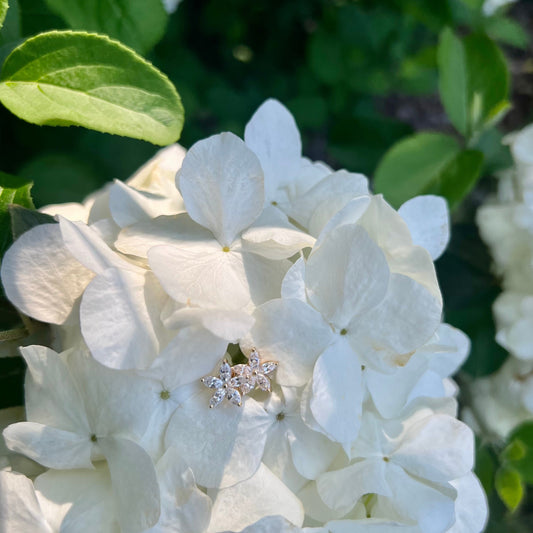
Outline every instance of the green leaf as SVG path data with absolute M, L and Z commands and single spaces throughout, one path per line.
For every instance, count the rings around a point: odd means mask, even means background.
M 448 27 L 441 34 L 437 55 L 437 59 L 439 71 L 439 88 L 441 100 L 451 121 L 458 131 L 463 135 L 467 135 L 468 119 L 468 83 L 467 76 L 466 55 L 462 43 Z
M 448 165 L 459 153 L 460 147 L 453 137 L 438 133 L 418 133 L 400 141 L 391 148 L 382 159 L 375 173 L 374 187 L 376 192 L 383 193 L 385 197 L 394 207 L 398 207 L 407 200 L 415 196 L 426 192 L 439 186 L 441 175 Z
M 469 140 L 479 134 L 482 130 L 498 121 L 509 108 L 508 96 L 509 88 L 509 74 L 503 54 L 496 44 L 485 35 L 473 34 L 460 41 L 448 27 L 442 32 L 438 51 L 439 85 L 441 100 L 451 121 L 460 133 Z
M 523 49 L 526 49 L 529 43 L 529 36 L 521 25 L 516 21 L 507 17 L 496 16 L 486 19 L 485 28 L 489 36 L 493 39 L 512 46 Z
M 12 204 L 17 204 L 30 209 L 34 207 L 30 194 L 32 183 L 10 175 L 0 172 L 0 258 L 11 243 L 12 239 L 10 222 L 9 207 Z
M 522 447 L 524 451 L 524 455 L 520 457 L 516 455 L 516 454 L 508 459 L 512 462 L 513 467 L 517 469 L 520 473 L 524 482 L 533 485 L 533 422 L 526 422 L 515 429 L 509 437 L 508 441 L 510 442 L 509 446 L 516 446 L 516 443 Z
M 506 446 L 500 455 L 500 460 L 503 462 L 507 461 L 514 462 L 519 461 L 525 457 L 527 453 L 527 448 L 523 442 L 519 439 L 513 439 L 510 444 Z
M 76 125 L 104 132 L 146 140 L 154 144 L 165 145 L 175 142 L 179 137 L 183 123 L 183 109 L 180 98 L 171 82 L 149 63 L 123 45 L 104 36 L 73 31 L 52 31 L 29 39 L 11 53 L 4 65 L 0 79 L 0 100 L 12 113 L 25 120 L 38 125 L 65 126 Z
M 448 164 L 441 173 L 439 181 L 436 185 L 435 189 L 430 192 L 444 196 L 448 201 L 450 210 L 453 210 L 472 189 L 480 176 L 484 158 L 483 153 L 475 150 L 466 150 L 461 152 L 451 161 Z
M 34 210 L 23 207 L 19 205 L 12 205 L 8 208 L 11 219 L 12 236 L 14 241 L 15 240 L 28 230 L 36 226 L 44 224 L 57 223 L 57 221 L 50 215 Z
M 9 5 L 8 4 L 8 0 L 0 0 L 0 29 L 3 25 L 4 21 L 5 20 Z
M 164 35 L 168 17 L 161 0 L 45 0 L 51 10 L 63 18 L 72 29 L 106 34 L 143 54 L 149 51 Z
M 519 472 L 514 468 L 507 466 L 503 466 L 498 469 L 495 478 L 495 486 L 497 493 L 508 509 L 512 512 L 516 510 L 524 495 L 524 489 Z
M 494 458 L 489 448 L 485 445 L 478 445 L 476 449 L 475 460 L 475 472 L 479 479 L 487 495 L 490 495 L 493 489 L 495 469 L 495 463 Z

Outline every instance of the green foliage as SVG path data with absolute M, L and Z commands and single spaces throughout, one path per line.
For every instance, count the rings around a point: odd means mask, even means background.
M 478 445 L 476 448 L 475 461 L 475 468 L 474 470 L 480 481 L 487 495 L 490 495 L 494 487 L 495 465 L 495 460 L 489 446 Z
M 13 51 L 4 64 L 0 81 L 0 101 L 13 113 L 31 123 L 42 125 L 64 126 L 77 125 L 105 132 L 147 140 L 155 144 L 165 145 L 176 141 L 179 137 L 183 122 L 183 110 L 179 96 L 167 78 L 147 62 L 119 43 L 102 36 L 80 32 L 63 31 L 41 34 L 28 40 Z
M 44 224 L 56 223 L 56 220 L 51 216 L 33 209 L 29 209 L 18 205 L 9 205 L 9 212 L 11 220 L 11 230 L 13 239 L 15 240 L 27 231 L 36 226 Z
M 428 191 L 445 197 L 448 201 L 451 210 L 455 209 L 473 188 L 475 184 L 480 176 L 484 159 L 482 152 L 475 150 L 465 150 L 460 152 L 446 165 L 434 187 Z
M 106 34 L 115 39 L 143 54 L 147 52 L 163 37 L 168 17 L 160 0 L 45 0 L 51 10 L 61 16 L 72 29 Z
M 508 45 L 523 49 L 527 48 L 529 41 L 529 36 L 519 23 L 516 21 L 506 17 L 491 17 L 486 20 L 485 27 L 488 35 L 493 39 Z
M 2 27 L 7 14 L 8 9 L 9 5 L 8 4 L 8 0 L 0 0 L 0 28 Z
M 16 204 L 28 208 L 33 208 L 33 203 L 30 194 L 32 183 L 10 175 L 0 172 L 0 259 L 7 248 L 11 244 L 12 238 L 9 210 L 9 205 Z
M 524 496 L 524 487 L 519 472 L 511 466 L 503 466 L 496 472 L 495 479 L 495 488 L 500 498 L 511 512 L 515 511 L 521 502 Z
M 508 109 L 509 75 L 503 54 L 494 42 L 484 35 L 474 33 L 463 39 L 456 37 L 448 27 L 441 35 L 438 53 L 439 77 L 439 87 L 441 99 L 450 119 L 458 131 L 468 140 L 480 134 L 483 129 L 496 123 Z
M 529 422 L 523 424 L 513 431 L 508 440 L 509 444 L 503 453 L 503 457 L 510 462 L 513 466 L 520 474 L 523 481 L 529 485 L 533 485 L 533 422 Z
M 447 199 L 452 209 L 457 206 L 462 199 L 471 189 L 479 177 L 483 161 L 483 155 L 480 151 L 468 150 L 461 151 L 459 145 L 453 137 L 438 133 L 418 133 L 401 141 L 395 145 L 385 154 L 376 171 L 374 184 L 376 192 L 382 193 L 393 206 L 398 207 L 404 202 L 415 195 L 428 193 L 442 195 Z

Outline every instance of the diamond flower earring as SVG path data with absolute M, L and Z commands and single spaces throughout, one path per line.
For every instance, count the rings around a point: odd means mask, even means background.
M 210 408 L 217 407 L 225 399 L 238 406 L 242 406 L 242 397 L 257 388 L 267 392 L 271 392 L 271 384 L 270 380 L 267 376 L 273 373 L 278 368 L 278 362 L 272 361 L 262 362 L 258 351 L 254 348 L 249 356 L 249 360 L 248 364 L 239 364 L 231 367 L 228 362 L 224 358 L 219 371 L 219 377 L 213 376 L 206 376 L 200 380 L 207 388 L 216 389 L 209 403 Z

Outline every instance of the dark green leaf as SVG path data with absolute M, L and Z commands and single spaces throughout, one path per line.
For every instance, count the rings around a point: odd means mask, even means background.
M 475 463 L 475 472 L 479 479 L 487 495 L 490 494 L 493 490 L 495 467 L 495 461 L 490 449 L 486 446 L 481 445 L 476 448 Z
M 512 512 L 516 510 L 524 495 L 524 487 L 519 472 L 515 469 L 509 466 L 503 466 L 498 469 L 495 478 L 495 486 L 497 493 L 508 509 Z
M 2 28 L 5 19 L 7 14 L 9 5 L 8 4 L 8 0 L 0 0 L 0 28 Z
M 441 34 L 437 57 L 439 70 L 439 88 L 441 100 L 451 121 L 458 131 L 463 135 L 467 135 L 469 98 L 468 97 L 468 84 L 466 58 L 465 50 L 460 39 L 456 37 L 450 29 L 446 28 Z
M 376 169 L 374 187 L 376 192 L 383 193 L 385 197 L 394 207 L 398 207 L 407 200 L 417 195 L 422 194 L 440 184 L 441 174 L 460 151 L 458 143 L 450 136 L 438 133 L 419 133 L 400 141 L 387 152 Z
M 9 210 L 11 220 L 12 236 L 14 241 L 24 233 L 34 227 L 42 224 L 57 223 L 53 216 L 17 205 L 10 205 Z
M 163 37 L 168 17 L 161 0 L 46 0 L 50 9 L 62 17 L 72 29 L 106 34 L 143 54 L 147 52 Z
M 12 240 L 10 225 L 9 205 L 16 204 L 30 209 L 34 207 L 30 194 L 32 183 L 10 175 L 0 172 L 0 258 L 10 244 Z
M 525 454 L 521 457 L 515 456 L 510 459 L 514 468 L 516 468 L 520 473 L 525 483 L 533 485 L 533 422 L 528 422 L 521 425 L 513 431 L 508 440 L 511 444 L 507 447 L 519 445 L 523 448 Z
M 440 180 L 436 185 L 435 189 L 431 191 L 444 197 L 448 200 L 449 206 L 451 210 L 457 207 L 461 201 L 472 189 L 480 176 L 484 158 L 482 152 L 473 150 L 466 150 L 461 152 L 445 167 L 440 176 Z
M 527 48 L 529 41 L 529 36 L 520 24 L 516 21 L 509 18 L 496 16 L 487 18 L 485 28 L 490 37 L 505 44 L 523 49 Z
M 146 140 L 155 144 L 165 145 L 176 141 L 179 137 L 183 123 L 183 110 L 179 96 L 174 87 L 164 75 L 128 48 L 103 36 L 78 32 L 62 31 L 41 34 L 28 40 L 13 51 L 5 62 L 0 81 L 0 100 L 9 110 L 26 121 L 41 125 L 82 126 L 100 131 Z
M 441 99 L 451 121 L 460 133 L 468 139 L 476 136 L 485 128 L 499 120 L 508 109 L 509 73 L 502 53 L 495 43 L 484 35 L 478 34 L 471 35 L 462 40 L 456 37 L 448 27 L 442 32 L 438 52 L 439 78 L 439 86 Z

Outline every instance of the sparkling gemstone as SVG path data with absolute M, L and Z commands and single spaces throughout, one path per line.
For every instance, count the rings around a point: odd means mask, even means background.
M 222 380 L 214 376 L 208 376 L 201 379 L 201 380 L 204 385 L 209 388 L 219 389 L 222 385 L 223 384 Z
M 229 388 L 227 391 L 226 398 L 232 403 L 239 406 L 242 404 L 241 394 L 238 390 Z
M 209 407 L 212 408 L 217 407 L 224 399 L 225 398 L 227 393 L 227 389 L 223 388 L 218 388 L 215 392 L 211 399 L 210 398 Z
M 220 378 L 225 382 L 229 381 L 231 377 L 232 373 L 231 367 L 230 367 L 229 363 L 225 360 L 224 360 L 221 365 L 219 373 L 220 374 Z
M 258 367 L 260 362 L 260 357 L 258 352 L 254 349 L 250 354 L 249 357 L 249 364 L 252 369 L 254 369 Z
M 259 373 L 256 377 L 256 381 L 261 390 L 265 391 L 266 392 L 270 392 L 271 388 L 270 380 L 265 376 Z
M 263 374 L 267 375 L 273 372 L 277 369 L 278 365 L 278 363 L 273 361 L 267 361 L 261 365 Z

